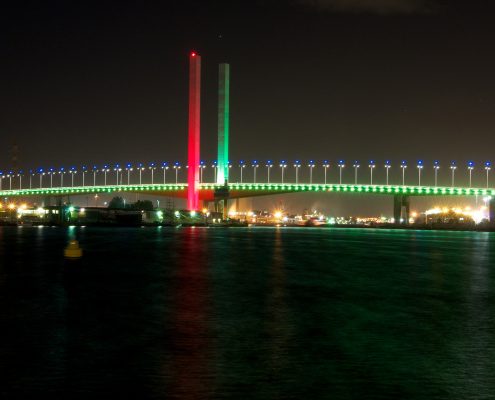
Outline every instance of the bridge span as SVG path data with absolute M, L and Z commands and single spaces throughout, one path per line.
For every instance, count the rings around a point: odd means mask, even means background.
M 226 200 L 262 196 L 293 193 L 325 193 L 393 196 L 394 202 L 394 219 L 399 220 L 402 216 L 407 222 L 409 215 L 410 197 L 421 196 L 477 196 L 490 197 L 489 203 L 490 209 L 489 213 L 491 222 L 495 221 L 495 188 L 443 187 L 437 186 L 384 185 L 320 183 L 309 184 L 305 183 L 298 184 L 292 183 L 229 183 L 225 185 L 210 183 L 200 183 L 199 188 L 199 199 L 205 204 L 211 202 L 225 204 Z M 6 190 L 0 191 L 0 196 L 4 198 L 28 198 L 32 197 L 51 198 L 59 198 L 69 196 L 82 196 L 92 194 L 106 194 L 131 193 L 187 199 L 188 183 L 179 183 L 175 184 L 133 184 L 59 187 Z

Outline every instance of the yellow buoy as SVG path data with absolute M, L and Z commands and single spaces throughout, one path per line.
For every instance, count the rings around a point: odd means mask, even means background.
M 68 246 L 65 248 L 64 253 L 64 257 L 74 259 L 82 257 L 82 249 L 81 249 L 77 240 L 74 240 L 70 241 Z

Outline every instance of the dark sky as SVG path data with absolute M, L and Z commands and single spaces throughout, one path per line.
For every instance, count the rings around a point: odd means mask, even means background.
M 44 1 L 16 1 L 2 6 L 0 46 L 0 168 L 10 168 L 9 151 L 14 141 L 19 147 L 20 165 L 25 168 L 114 162 L 186 161 L 188 53 L 193 48 L 202 55 L 202 159 L 215 159 L 216 140 L 217 64 L 222 61 L 231 63 L 231 159 L 318 160 L 359 159 L 363 165 L 370 159 L 415 162 L 419 157 L 429 163 L 438 157 L 445 166 L 443 179 L 448 180 L 446 164 L 453 158 L 462 163 L 471 158 L 479 164 L 493 157 L 495 117 L 495 66 L 493 10 L 488 1 L 343 0 L 241 1 L 182 1 L 174 2 L 116 1 L 112 2 Z

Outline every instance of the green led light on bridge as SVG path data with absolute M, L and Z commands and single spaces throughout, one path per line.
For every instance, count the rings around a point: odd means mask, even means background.
M 392 185 L 388 186 L 384 185 L 376 185 L 328 184 L 326 185 L 320 184 L 249 183 L 245 184 L 234 183 L 229 185 L 231 190 L 251 192 L 286 192 L 319 191 L 353 193 L 364 193 L 392 195 L 399 194 L 418 196 L 424 195 L 428 196 L 433 195 L 449 195 L 464 196 L 470 195 L 495 196 L 495 189 L 450 187 L 406 186 Z M 6 190 L 0 191 L 0 196 L 7 197 L 34 196 L 47 195 L 64 195 L 92 193 L 135 192 L 162 192 L 183 190 L 187 188 L 187 184 L 156 184 L 152 185 L 124 185 L 51 188 L 42 188 L 15 190 Z M 223 187 L 223 185 L 213 184 L 202 184 L 199 190 L 215 190 Z

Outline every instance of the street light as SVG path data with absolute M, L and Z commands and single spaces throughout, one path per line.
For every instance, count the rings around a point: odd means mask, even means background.
M 253 183 L 256 183 L 256 173 L 257 169 L 259 166 L 258 162 L 255 160 L 254 160 L 251 165 L 253 168 Z
M 358 180 L 358 170 L 360 166 L 359 162 L 356 159 L 353 164 L 354 172 L 354 184 L 357 184 Z
M 40 186 L 38 187 L 42 188 L 43 187 L 42 184 L 42 179 L 43 175 L 45 175 L 44 169 L 43 168 L 39 168 L 38 171 L 39 176 L 40 180 Z
M 19 178 L 19 189 L 22 190 L 22 178 L 23 172 L 24 171 L 20 170 L 17 175 Z
M 239 163 L 240 173 L 240 182 L 242 185 L 243 181 L 243 170 L 246 166 L 244 161 L 242 159 Z
M 111 171 L 110 170 L 109 166 L 105 164 L 102 169 L 104 173 L 104 184 L 106 187 L 107 183 L 107 172 Z
M 455 185 L 455 171 L 457 168 L 456 161 L 451 161 L 450 170 L 451 168 L 451 186 L 454 187 Z
M 32 177 L 35 176 L 35 172 L 31 169 L 29 171 L 29 189 L 32 189 Z
M 214 182 L 216 185 L 217 181 L 217 178 L 218 164 L 216 160 L 212 162 L 212 167 L 214 170 Z
M 407 167 L 407 163 L 404 159 L 401 163 L 400 167 L 402 170 L 402 184 L 404 187 L 405 183 L 405 171 Z
M 376 166 L 375 162 L 376 161 L 370 160 L 369 164 L 370 172 L 370 185 L 373 185 L 373 171 Z
M 204 182 L 203 181 L 203 171 L 206 167 L 205 163 L 204 161 L 200 161 L 199 169 L 200 175 L 200 183 Z
M 127 173 L 127 184 L 129 187 L 130 183 L 130 172 L 133 171 L 133 168 L 131 163 L 127 163 L 125 169 Z
M 284 181 L 284 170 L 286 169 L 287 165 L 286 161 L 284 160 L 282 160 L 279 165 L 281 169 L 281 182 L 283 185 Z
M 74 166 L 72 166 L 69 171 L 69 172 L 71 175 L 71 185 L 73 188 L 74 184 L 74 176 L 77 172 Z
M 469 176 L 469 186 L 471 189 L 472 183 L 472 172 L 474 168 L 474 163 L 473 161 L 469 161 L 467 165 L 468 166 Z
M 424 166 L 423 162 L 422 160 L 418 160 L 417 164 L 418 174 L 418 186 L 421 186 L 421 172 Z
M 139 172 L 139 185 L 143 184 L 142 183 L 142 171 L 146 169 L 145 168 L 142 163 L 139 163 L 137 168 Z
M 93 186 L 96 186 L 96 175 L 98 171 L 98 169 L 96 165 L 95 164 L 92 168 L 93 174 Z
M 150 164 L 148 168 L 150 169 L 151 173 L 151 183 L 153 186 L 154 182 L 154 171 L 156 168 L 156 166 L 154 162 L 150 163 Z
M 273 166 L 273 164 L 271 160 L 268 160 L 265 166 L 267 167 L 267 182 L 269 185 L 270 181 L 270 171 Z
M 339 184 L 342 185 L 342 170 L 345 166 L 345 164 L 344 160 L 339 160 L 338 164 L 339 172 Z
M 389 183 L 389 169 L 391 168 L 391 164 L 390 160 L 386 160 L 384 166 L 386 170 L 386 184 L 388 187 Z
M 438 184 L 438 180 L 437 179 L 438 175 L 438 171 L 440 167 L 439 161 L 437 160 L 434 161 L 434 167 L 433 165 L 435 176 L 435 188 Z
M 82 184 L 84 188 L 85 185 L 85 175 L 87 172 L 87 166 L 82 166 Z
M 296 173 L 296 184 L 298 184 L 298 177 L 299 169 L 301 166 L 301 164 L 299 160 L 296 160 L 294 164 L 295 169 Z
M 327 182 L 327 171 L 330 166 L 328 160 L 324 160 L 322 165 L 324 169 L 324 183 L 326 186 Z
M 14 176 L 14 172 L 13 171 L 9 171 L 8 173 L 9 183 L 9 190 L 12 190 L 12 177 Z
M 168 163 L 166 162 L 162 162 L 162 166 L 161 167 L 163 171 L 163 184 L 166 184 L 166 172 L 169 168 Z
M 7 176 L 9 179 L 9 190 L 12 190 L 12 179 L 13 171 L 9 171 L 7 174 Z
M 308 166 L 310 170 L 310 184 L 312 184 L 313 178 L 312 180 L 313 174 L 313 169 L 315 166 L 315 164 L 313 160 L 310 160 L 308 164 Z
M 9 171 L 8 173 L 7 171 L 6 178 L 9 178 L 9 190 L 11 190 L 12 189 L 11 178 L 12 171 Z
M 491 169 L 491 162 L 487 161 L 486 163 L 485 161 L 486 178 L 486 188 L 490 187 L 489 186 L 489 172 Z
M 114 167 L 114 171 L 116 172 L 116 185 L 119 185 L 119 174 L 122 170 L 122 167 L 121 169 L 120 164 L 116 164 Z
M 51 166 L 48 170 L 47 174 L 50 176 L 50 188 L 53 188 L 53 175 L 57 173 L 56 172 L 54 168 L 52 167 Z M 30 174 L 32 174 L 32 170 L 30 170 Z M 30 180 L 30 186 L 31 184 L 31 178 Z
M 179 163 L 180 162 L 175 162 L 173 166 L 173 167 L 175 171 L 175 182 L 177 185 L 178 181 L 178 172 L 181 167 Z

